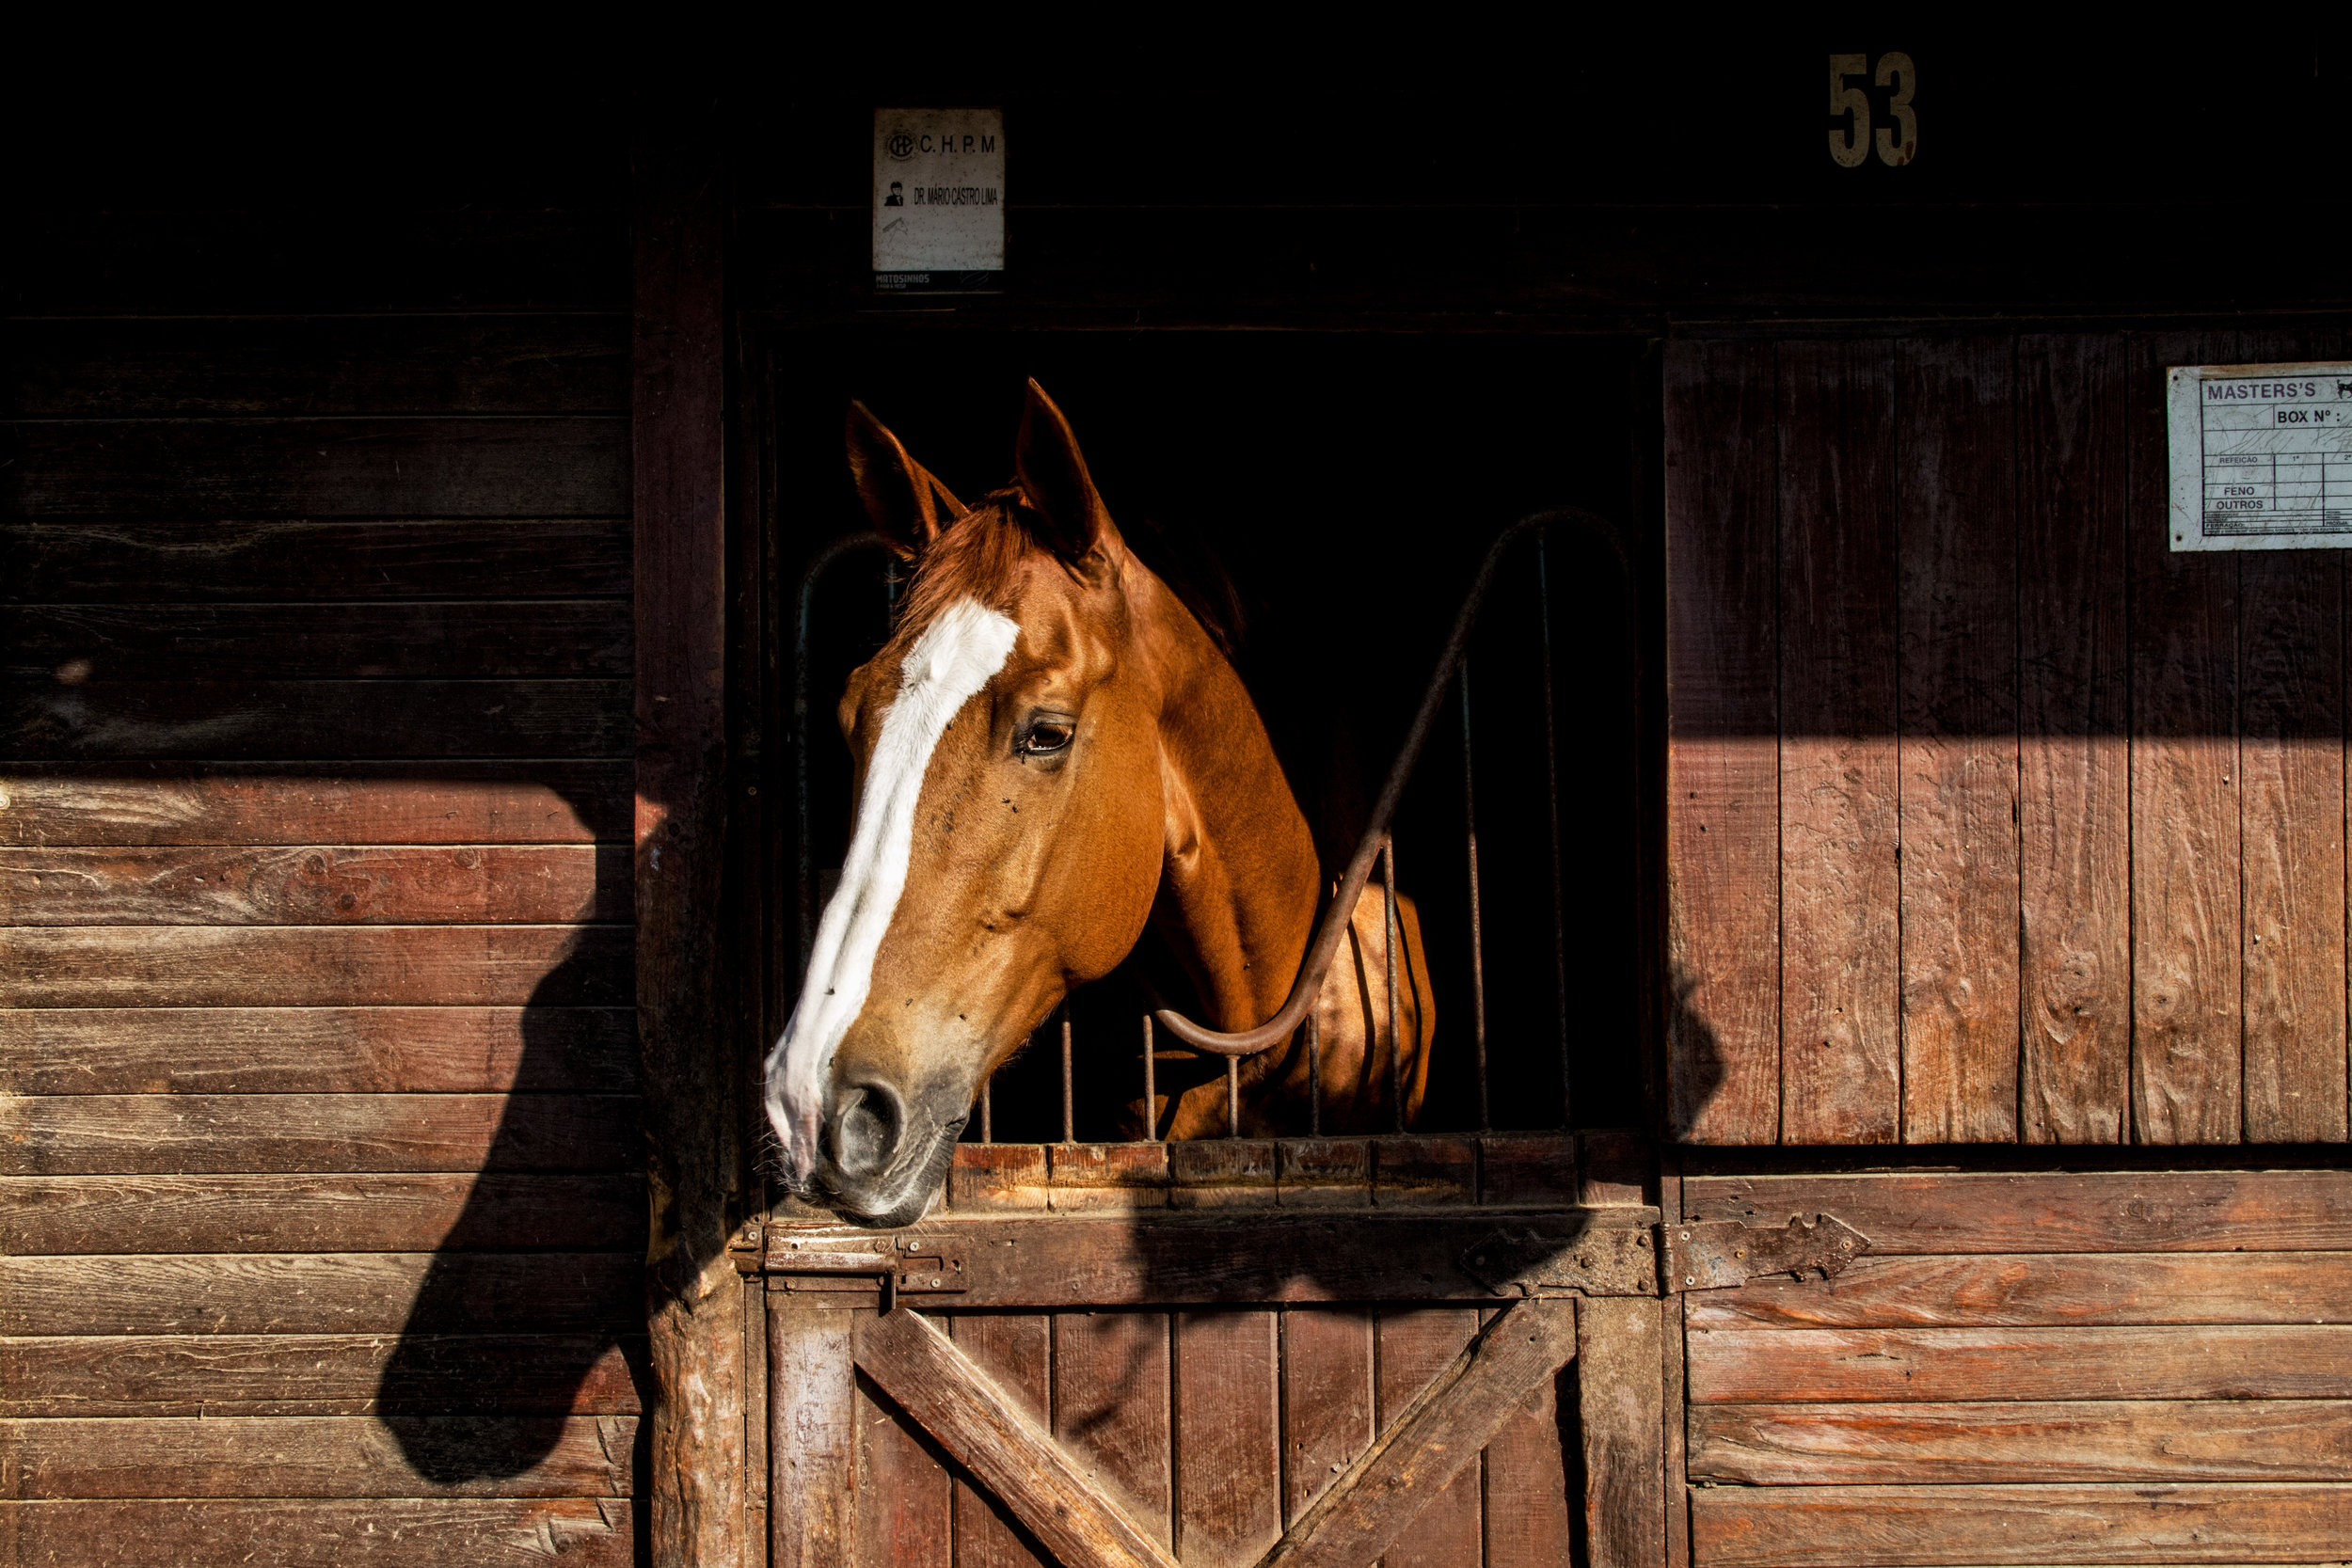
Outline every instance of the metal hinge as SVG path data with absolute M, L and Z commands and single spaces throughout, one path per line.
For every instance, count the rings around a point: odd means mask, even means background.
M 1458 1261 L 1463 1272 L 1497 1295 L 1531 1297 L 1565 1291 L 1592 1296 L 1655 1295 L 1657 1275 L 1651 1229 L 1645 1227 L 1563 1224 L 1556 1229 L 1538 1223 L 1518 1228 L 1498 1227 L 1465 1251 Z
M 1835 1275 L 1869 1248 L 1867 1237 L 1825 1212 L 1808 1222 L 1801 1215 L 1792 1216 L 1786 1227 L 1751 1228 L 1741 1222 L 1725 1220 L 1661 1225 L 1667 1293 L 1740 1287 L 1750 1279 L 1777 1274 Z

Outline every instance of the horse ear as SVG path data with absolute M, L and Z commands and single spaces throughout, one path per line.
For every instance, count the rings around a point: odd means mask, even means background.
M 1016 475 L 1033 508 L 1044 519 L 1049 536 L 1043 541 L 1064 560 L 1074 562 L 1084 559 L 1116 531 L 1093 483 L 1066 418 L 1035 380 L 1031 378 L 1016 445 Z
M 966 509 L 940 481 L 910 457 L 898 437 L 861 403 L 852 401 L 846 420 L 846 446 L 852 478 L 872 525 L 902 558 L 915 560 Z

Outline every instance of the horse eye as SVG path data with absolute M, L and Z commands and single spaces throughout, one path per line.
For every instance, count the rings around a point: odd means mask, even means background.
M 1059 752 L 1070 744 L 1074 735 L 1074 727 L 1067 722 L 1041 721 L 1029 726 L 1021 738 L 1021 750 L 1032 755 Z

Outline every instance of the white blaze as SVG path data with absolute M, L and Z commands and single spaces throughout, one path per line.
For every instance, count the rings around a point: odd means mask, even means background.
M 901 684 L 871 755 L 838 888 L 822 914 L 794 1015 L 766 1064 L 766 1110 L 796 1180 L 813 1169 L 830 1071 L 837 1045 L 867 1000 L 877 952 L 905 885 L 918 802 L 929 762 L 954 716 L 998 673 L 1009 657 L 1020 629 L 1014 621 L 967 597 L 945 609 L 920 635 L 901 664 Z

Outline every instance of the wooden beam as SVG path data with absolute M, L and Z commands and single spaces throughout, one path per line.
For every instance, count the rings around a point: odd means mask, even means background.
M 939 1329 L 913 1311 L 896 1310 L 858 1321 L 855 1333 L 855 1363 L 874 1383 L 992 1491 L 1066 1568 L 1175 1568 L 1175 1560 L 1112 1500 L 1096 1488 L 1073 1459 Z
M 635 289 L 633 333 L 637 995 L 653 1211 L 648 1256 L 648 1330 L 659 1402 L 648 1415 L 652 1561 L 660 1568 L 743 1561 L 744 1386 L 739 1288 L 723 1249 L 741 1195 L 731 1052 L 721 1048 L 714 998 L 720 991 L 716 922 L 723 831 L 724 238 L 727 208 L 712 103 L 646 98 L 631 163 Z
M 1576 1303 L 1563 1298 L 1522 1300 L 1497 1318 L 1393 1422 L 1275 1545 L 1259 1568 L 1358 1568 L 1377 1559 L 1397 1536 L 1519 1411 L 1523 1401 L 1576 1354 Z
M 1578 1302 L 1577 1394 L 1583 1455 L 1583 1503 L 1590 1568 L 1661 1568 L 1665 1560 L 1665 1480 L 1663 1388 L 1660 1311 L 1655 1301 L 1629 1297 Z

